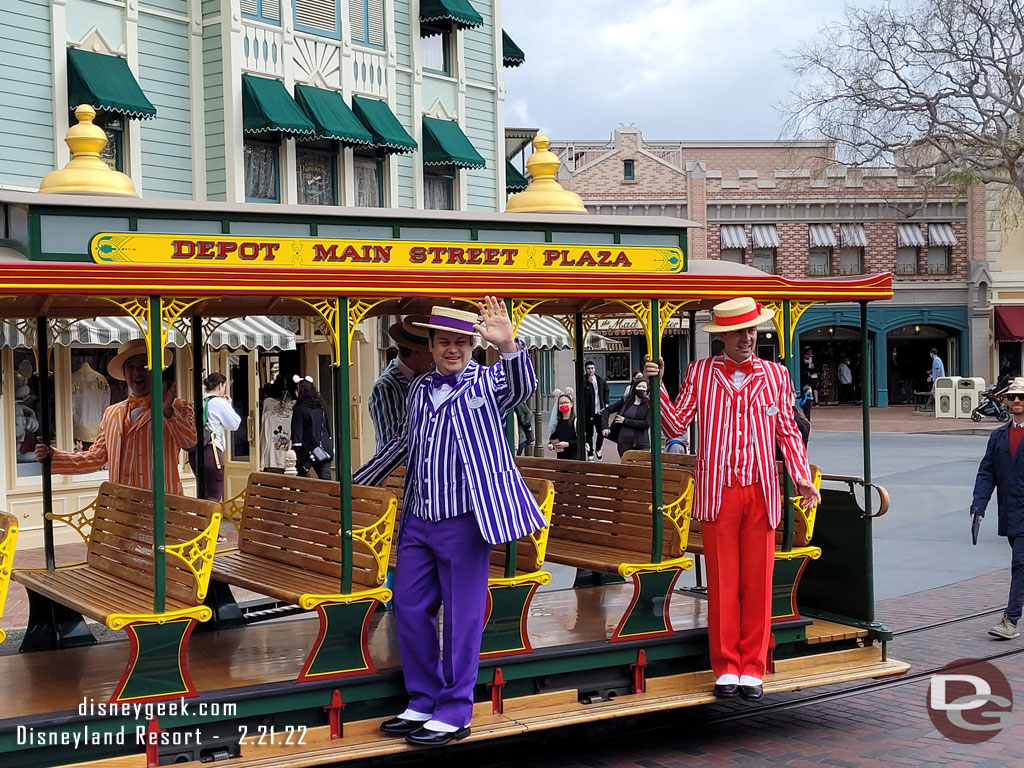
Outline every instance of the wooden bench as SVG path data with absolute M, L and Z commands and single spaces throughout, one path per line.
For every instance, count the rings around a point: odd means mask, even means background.
M 515 543 L 516 557 L 514 574 L 509 576 L 506 566 L 508 545 L 492 546 L 488 590 L 488 603 L 481 647 L 481 658 L 531 653 L 533 649 L 528 632 L 527 618 L 533 597 L 539 587 L 551 582 L 551 574 L 543 569 L 549 537 L 550 524 L 521 538 Z M 546 519 L 550 523 L 554 493 L 552 484 L 546 479 L 523 477 Z M 385 480 L 385 487 L 398 495 L 400 505 L 404 491 L 405 467 L 401 466 Z M 396 567 L 398 547 L 392 550 L 391 568 Z
M 614 641 L 666 636 L 673 633 L 669 617 L 668 600 L 680 573 L 693 567 L 693 560 L 684 555 L 688 539 L 693 490 L 692 474 L 679 466 L 666 467 L 663 476 L 662 547 L 656 562 L 652 562 L 653 540 L 650 467 L 638 464 L 613 464 L 527 457 L 518 457 L 517 463 L 525 477 L 550 481 L 554 488 L 554 501 L 547 550 L 547 561 L 633 579 L 634 597 L 610 639 Z
M 13 563 L 18 532 L 17 518 L 7 513 L 0 513 L 0 616 L 3 616 L 10 581 L 13 569 Z M 6 636 L 4 631 L 0 627 L 0 644 L 4 641 Z
M 352 490 L 352 587 L 350 592 L 342 592 L 342 554 L 340 485 L 336 482 L 274 473 L 257 472 L 250 475 L 245 492 L 237 550 L 219 553 L 213 569 L 213 579 L 222 584 L 242 587 L 318 613 L 320 632 L 296 681 L 300 682 L 361 674 L 376 671 L 368 647 L 368 620 L 378 602 L 390 600 L 391 593 L 384 583 L 394 536 L 397 500 L 393 491 L 356 485 Z M 226 591 L 214 590 L 222 601 Z M 224 605 L 214 605 L 219 614 Z
M 821 555 L 821 549 L 811 544 L 817 512 L 817 505 L 806 506 L 800 495 L 791 496 L 794 510 L 794 525 L 793 546 L 787 550 L 784 545 L 784 531 L 782 525 L 776 530 L 775 561 L 773 584 L 772 619 L 778 621 L 799 618 L 796 599 L 800 578 L 809 561 L 818 559 Z M 704 555 L 703 538 L 699 521 L 692 521 L 687 553 Z M 663 465 L 684 467 L 692 471 L 696 457 L 688 454 L 662 454 Z M 649 465 L 651 453 L 644 451 L 628 451 L 622 458 L 622 462 Z M 820 468 L 812 464 L 810 468 L 814 486 L 820 490 L 822 475 Z M 783 462 L 777 462 L 780 484 L 785 476 Z
M 17 569 L 12 576 L 28 590 L 30 609 L 29 625 L 21 650 L 28 651 L 88 644 L 96 642 L 82 618 L 86 616 L 114 630 L 125 629 L 131 640 L 130 658 L 111 702 L 150 700 L 198 695 L 189 678 L 186 661 L 188 640 L 197 621 L 207 621 L 213 613 L 202 603 L 206 596 L 221 515 L 217 503 L 168 494 L 164 496 L 166 569 L 164 610 L 155 611 L 154 536 L 153 492 L 105 481 L 100 487 L 88 533 L 78 526 L 89 547 L 85 564 L 53 569 Z

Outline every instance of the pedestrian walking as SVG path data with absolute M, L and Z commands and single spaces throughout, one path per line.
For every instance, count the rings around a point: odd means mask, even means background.
M 580 396 L 583 406 L 585 421 L 587 453 L 587 460 L 603 460 L 602 448 L 604 440 L 601 411 L 609 405 L 609 388 L 605 379 L 596 373 L 596 365 L 591 361 L 586 361 L 584 369 L 585 379 L 583 390 Z
M 837 375 L 839 394 L 839 399 L 841 403 L 848 403 L 852 401 L 853 378 L 850 366 L 850 361 L 848 357 L 843 357 L 837 368 Z
M 297 395 L 292 415 L 291 432 L 292 447 L 295 452 L 299 474 L 305 476 L 312 468 L 319 478 L 327 480 L 331 479 L 331 461 L 334 457 L 335 449 L 323 403 L 311 377 L 300 378 L 296 375 Z
M 644 379 L 631 385 L 623 397 L 615 404 L 605 409 L 602 414 L 604 434 L 616 443 L 620 459 L 628 449 L 650 451 L 650 406 L 648 382 Z
M 556 453 L 558 459 L 577 459 L 577 449 L 578 439 L 576 427 L 576 415 L 574 395 L 573 390 L 570 388 L 557 396 L 555 420 L 548 442 L 548 450 Z

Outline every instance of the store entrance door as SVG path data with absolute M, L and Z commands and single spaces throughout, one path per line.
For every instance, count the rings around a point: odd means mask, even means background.
M 230 397 L 232 406 L 241 419 L 240 427 L 228 435 L 227 460 L 225 464 L 225 498 L 231 498 L 245 489 L 250 473 L 258 470 L 258 452 L 255 447 L 259 444 L 258 425 L 255 409 L 259 383 L 256 361 L 252 352 L 236 352 L 221 351 L 219 368 L 227 375 L 227 393 Z

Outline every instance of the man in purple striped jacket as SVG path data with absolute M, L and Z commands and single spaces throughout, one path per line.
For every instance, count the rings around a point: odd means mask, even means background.
M 435 371 L 417 378 L 409 388 L 405 424 L 353 477 L 358 484 L 378 485 L 404 461 L 407 469 L 394 592 L 396 628 L 409 702 L 405 711 L 380 725 L 385 734 L 403 735 L 410 744 L 439 746 L 469 735 L 485 610 L 491 545 L 515 540 L 544 526 L 545 520 L 516 466 L 505 433 L 505 415 L 535 392 L 536 378 L 524 345 L 515 339 L 514 330 L 503 303 L 489 296 L 479 306 L 481 315 L 437 306 L 423 327 L 428 328 Z M 495 346 L 500 354 L 499 363 L 485 368 L 472 361 L 475 333 Z M 439 651 L 436 617 L 444 604 L 443 655 Z

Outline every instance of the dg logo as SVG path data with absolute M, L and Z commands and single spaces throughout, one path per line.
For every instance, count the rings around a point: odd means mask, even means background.
M 1008 726 L 1012 717 L 1013 699 L 1011 686 L 1005 675 L 991 663 L 976 659 L 960 659 L 949 664 L 932 676 L 928 692 L 927 709 L 934 727 L 943 735 L 953 741 L 964 744 L 979 744 L 992 738 Z

